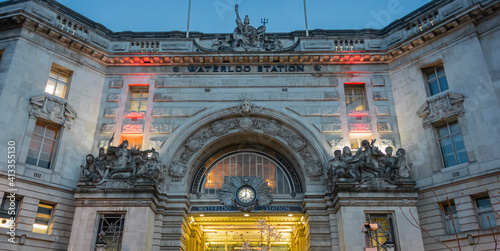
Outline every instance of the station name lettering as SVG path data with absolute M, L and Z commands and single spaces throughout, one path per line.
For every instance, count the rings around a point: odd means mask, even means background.
M 275 73 L 298 72 L 304 72 L 304 65 L 259 65 L 255 66 L 243 65 L 238 65 L 236 66 L 187 66 L 189 72 L 193 72 L 197 73 L 202 72 L 226 73 L 230 73 L 237 72 L 235 73 L 248 72 L 258 72 Z
M 212 212 L 221 211 L 225 212 L 228 211 L 237 211 L 239 210 L 235 207 L 219 206 L 203 206 L 199 207 L 194 207 L 193 206 L 192 211 Z M 254 209 L 256 211 L 260 211 L 262 210 L 266 212 L 273 212 L 292 211 L 300 211 L 300 208 L 287 206 L 267 206 L 261 207 L 259 206 Z

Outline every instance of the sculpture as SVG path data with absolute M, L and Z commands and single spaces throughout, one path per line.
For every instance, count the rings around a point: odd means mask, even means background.
M 405 156 L 405 149 L 399 148 L 396 153 L 396 157 L 392 156 L 393 148 L 389 146 L 385 148 L 385 154 L 380 151 L 377 147 L 373 146 L 375 140 L 371 141 L 363 140 L 360 148 L 357 151 L 355 156 L 353 156 L 349 147 L 344 147 L 342 151 L 338 150 L 334 150 L 334 158 L 328 162 L 327 175 L 327 180 L 329 184 L 341 181 L 344 182 L 361 182 L 369 180 L 381 179 L 391 183 L 407 180 L 409 179 L 411 170 L 411 164 L 407 163 Z
M 124 180 L 133 183 L 139 180 L 150 180 L 157 184 L 163 181 L 165 168 L 159 161 L 159 155 L 154 148 L 150 150 L 141 151 L 135 148 L 128 149 L 128 141 L 126 140 L 117 146 L 109 146 L 107 152 L 103 147 L 99 148 L 99 154 L 97 158 L 90 154 L 86 155 L 86 164 L 82 167 L 80 181 L 90 184 L 102 184 L 107 181 L 118 180 Z M 114 139 L 111 137 L 110 142 Z

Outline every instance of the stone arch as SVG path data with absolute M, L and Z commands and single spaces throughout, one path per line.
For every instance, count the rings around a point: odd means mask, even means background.
M 322 142 L 319 135 L 313 131 L 305 124 L 300 122 L 300 119 L 269 108 L 256 106 L 246 100 L 234 107 L 227 107 L 220 109 L 210 109 L 195 116 L 188 122 L 176 129 L 177 133 L 172 134 L 166 142 L 171 147 L 162 150 L 164 158 L 162 162 L 167 163 L 169 180 L 167 186 L 184 186 L 187 193 L 190 189 L 191 181 L 203 158 L 221 149 L 217 147 L 217 142 L 223 142 L 220 140 L 243 135 L 248 136 L 259 136 L 282 147 L 297 165 L 297 171 L 303 179 L 304 187 L 309 183 L 321 183 L 324 172 L 323 164 L 328 160 L 328 156 L 326 142 Z M 175 190 L 180 192 L 179 188 Z

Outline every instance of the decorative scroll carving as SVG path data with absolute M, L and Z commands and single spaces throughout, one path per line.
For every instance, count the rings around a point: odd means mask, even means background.
M 264 109 L 256 106 L 248 100 L 244 100 L 241 104 L 230 109 L 235 113 L 243 115 L 242 117 L 232 118 L 215 121 L 209 127 L 190 137 L 186 140 L 183 151 L 170 167 L 169 175 L 172 176 L 173 181 L 179 181 L 183 178 L 186 171 L 188 161 L 193 155 L 204 147 L 206 142 L 210 140 L 214 137 L 220 137 L 232 131 L 249 131 L 260 132 L 274 137 L 278 137 L 285 141 L 291 149 L 297 153 L 303 158 L 305 167 L 306 173 L 312 180 L 319 180 L 323 173 L 323 167 L 320 161 L 311 155 L 311 153 L 307 150 L 308 146 L 306 139 L 287 129 L 276 120 L 260 118 L 250 117 L 251 114 L 259 113 Z
M 72 121 L 76 118 L 77 115 L 75 111 L 67 104 L 66 100 L 60 98 L 55 96 L 43 95 L 38 96 L 30 98 L 31 109 L 29 115 L 33 118 L 42 118 L 56 123 L 62 125 L 70 130 Z
M 332 186 L 341 184 L 344 185 L 348 184 L 360 188 L 393 188 L 402 184 L 411 186 L 415 183 L 409 179 L 412 165 L 406 161 L 404 148 L 399 148 L 396 154 L 396 157 L 392 156 L 393 148 L 389 146 L 385 150 L 385 154 L 381 152 L 378 148 L 373 146 L 374 141 L 371 143 L 366 140 L 362 140 L 362 147 L 358 149 L 356 155 L 353 156 L 350 148 L 346 146 L 342 151 L 338 150 L 334 151 L 334 158 L 328 162 L 326 171 L 328 184 Z
M 109 146 L 106 152 L 103 146 L 99 148 L 99 154 L 96 158 L 91 154 L 86 155 L 86 164 L 81 166 L 81 175 L 79 185 L 94 185 L 99 187 L 114 188 L 132 187 L 139 182 L 152 182 L 157 185 L 161 183 L 164 179 L 165 166 L 159 162 L 159 154 L 154 148 L 150 150 L 141 151 L 137 149 L 128 149 L 128 141 L 124 140 L 119 146 Z M 113 138 L 108 141 L 111 142 Z
M 222 191 L 220 194 L 220 202 L 226 206 L 236 206 L 241 211 L 249 211 L 253 210 L 255 206 L 268 206 L 272 202 L 271 193 L 271 189 L 267 183 L 262 178 L 258 177 L 250 176 L 230 176 L 225 178 L 224 183 L 222 187 Z M 256 200 L 252 203 L 247 205 L 239 203 L 236 197 L 236 193 L 239 188 L 246 185 L 251 187 L 255 189 L 256 195 Z
M 461 116 L 464 114 L 464 110 L 463 106 L 464 96 L 456 93 L 444 92 L 435 95 L 427 99 L 426 103 L 416 112 L 423 120 L 423 126 L 427 128 L 434 123 L 450 117 L 457 116 Z

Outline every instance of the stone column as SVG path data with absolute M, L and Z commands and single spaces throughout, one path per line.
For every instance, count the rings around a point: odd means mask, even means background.
M 323 197 L 324 196 L 307 196 L 304 200 L 304 205 L 305 213 L 304 220 L 306 221 L 305 228 L 306 238 L 308 243 L 306 251 L 311 251 L 309 250 L 319 251 L 325 250 L 331 251 L 330 226 L 330 221 L 329 216 L 327 212 L 327 206 Z

